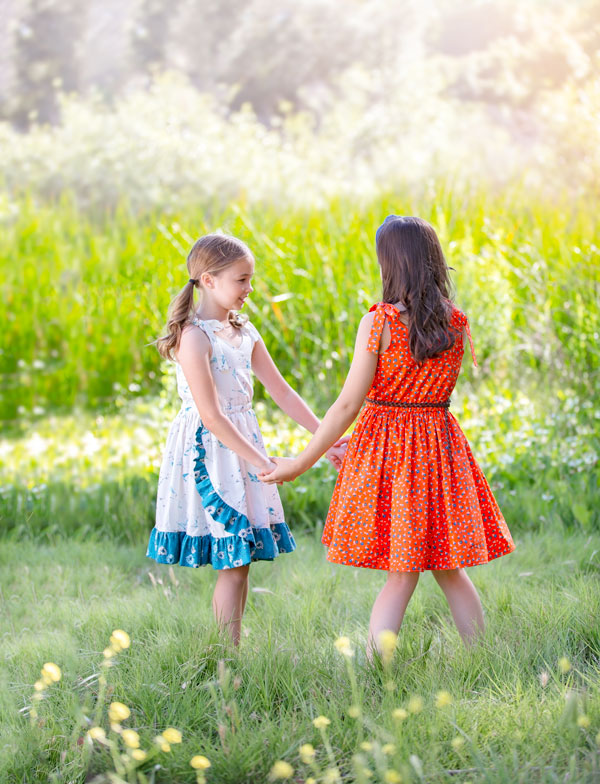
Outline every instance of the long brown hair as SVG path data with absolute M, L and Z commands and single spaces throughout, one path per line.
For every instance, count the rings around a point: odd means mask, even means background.
M 190 278 L 170 304 L 167 319 L 166 334 L 158 338 L 155 343 L 159 352 L 164 358 L 174 360 L 174 353 L 178 350 L 183 329 L 190 319 L 194 304 L 194 288 L 201 288 L 200 278 L 204 272 L 217 275 L 232 264 L 243 258 L 253 258 L 252 254 L 244 242 L 232 236 L 214 233 L 203 236 L 195 242 L 187 258 L 187 268 Z M 248 317 L 231 310 L 228 315 L 229 322 L 236 328 L 241 328 Z
M 414 217 L 389 216 L 377 232 L 376 247 L 378 259 L 381 269 L 383 290 L 382 300 L 387 303 L 401 302 L 407 309 L 409 333 L 409 348 L 414 359 L 419 363 L 428 358 L 435 357 L 452 347 L 456 339 L 456 332 L 450 328 L 452 286 L 446 261 L 438 238 L 432 226 L 422 218 Z

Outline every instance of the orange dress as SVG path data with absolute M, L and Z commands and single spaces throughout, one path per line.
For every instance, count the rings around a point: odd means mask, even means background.
M 451 569 L 481 564 L 513 551 L 514 545 L 511 535 L 485 478 L 457 421 L 447 408 L 402 407 L 366 402 L 356 423 L 336 484 L 321 540 L 328 548 L 327 560 L 341 564 L 394 571 L 423 571 L 433 569 Z M 407 328 L 394 305 L 379 303 L 371 308 L 375 315 L 367 349 L 377 354 L 382 330 L 387 317 L 391 334 L 390 346 L 380 355 L 374 380 L 367 397 L 380 402 L 432 404 L 448 401 L 457 381 L 464 351 L 462 328 L 466 327 L 474 363 L 476 363 L 467 317 L 453 305 L 451 324 L 458 333 L 454 345 L 442 354 L 419 365 L 410 354 Z

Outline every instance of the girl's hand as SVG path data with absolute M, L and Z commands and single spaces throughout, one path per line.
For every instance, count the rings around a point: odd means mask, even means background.
M 329 448 L 326 453 L 326 457 L 332 464 L 336 469 L 339 473 L 346 450 L 347 446 L 346 442 L 342 444 L 338 443 Z
M 296 458 L 271 458 L 272 462 L 276 463 L 276 468 L 270 472 L 263 472 L 258 474 L 258 478 L 262 481 L 268 484 L 276 483 L 281 484 L 286 481 L 292 481 L 303 472 L 298 467 Z

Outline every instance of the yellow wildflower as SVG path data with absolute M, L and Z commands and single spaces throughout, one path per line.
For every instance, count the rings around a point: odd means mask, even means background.
M 392 717 L 397 720 L 403 720 L 407 718 L 408 714 L 408 712 L 403 708 L 397 708 L 392 711 Z
M 577 720 L 577 724 L 580 728 L 587 729 L 591 726 L 591 722 L 588 716 L 584 714 L 583 714 L 579 716 Z
M 170 744 L 177 744 L 182 742 L 182 735 L 180 731 L 174 728 L 168 727 L 162 734 L 163 738 Z
M 154 740 L 157 746 L 164 752 L 168 752 L 172 749 L 170 745 L 165 739 L 162 735 L 157 735 Z
M 334 645 L 338 652 L 345 656 L 349 658 L 354 655 L 354 651 L 351 645 L 351 641 L 348 637 L 342 636 L 335 641 Z
M 55 664 L 51 662 L 48 662 L 43 665 L 43 667 L 41 671 L 42 679 L 45 683 L 49 684 L 53 682 L 58 682 L 61 678 L 61 671 L 59 667 Z
M 122 732 L 122 737 L 125 744 L 127 746 L 134 749 L 139 747 L 139 736 L 137 732 L 131 729 L 127 729 Z
M 397 641 L 397 636 L 392 630 L 384 630 L 379 633 L 377 640 L 382 660 L 385 665 L 389 664 L 393 656 Z
M 371 751 L 373 747 L 371 742 L 367 741 L 365 741 L 360 743 L 360 746 L 361 750 L 366 751 Z
M 110 638 L 110 642 L 113 648 L 118 652 L 119 650 L 128 648 L 130 645 L 130 637 L 124 630 L 118 629 L 114 630 Z
M 384 754 L 389 755 L 391 755 L 395 753 L 396 749 L 395 745 L 391 743 L 387 743 L 382 746 L 382 750 Z
M 443 708 L 452 704 L 453 700 L 449 692 L 445 690 L 442 690 L 437 693 L 435 703 L 437 708 Z
M 90 728 L 87 734 L 93 740 L 102 742 L 106 740 L 106 735 L 105 731 L 102 727 L 97 726 Z
M 451 744 L 454 750 L 457 751 L 461 749 L 465 742 L 463 737 L 459 736 L 456 736 L 451 742 Z
M 419 696 L 413 696 L 409 701 L 408 705 L 408 709 L 409 713 L 416 714 L 421 712 L 423 708 L 423 699 Z
M 331 721 L 326 717 L 321 715 L 314 719 L 313 720 L 313 725 L 318 729 L 323 729 L 330 725 Z
M 313 778 L 315 777 L 308 777 L 305 782 L 305 784 L 316 784 L 316 779 Z
M 275 762 L 271 769 L 270 774 L 270 778 L 273 780 L 280 780 L 290 778 L 294 772 L 293 768 L 288 762 L 281 760 Z
M 402 784 L 402 777 L 396 770 L 390 769 L 385 772 L 384 777 L 384 781 L 387 784 Z
M 567 657 L 561 657 L 558 662 L 558 666 L 561 672 L 561 673 L 566 674 L 571 668 L 571 664 Z
M 211 767 L 211 763 L 205 756 L 201 755 L 195 755 L 190 761 L 191 767 L 197 770 L 205 770 Z
M 304 764 L 310 764 L 314 760 L 315 756 L 315 750 L 312 744 L 307 743 L 300 746 L 299 751 L 300 756 L 301 760 Z
M 138 761 L 142 761 L 146 759 L 147 754 L 144 750 L 137 748 L 136 748 L 132 750 L 131 755 L 134 759 Z
M 110 703 L 108 714 L 111 721 L 115 723 L 127 719 L 130 715 L 130 709 L 124 704 L 120 702 L 115 702 Z
M 103 655 L 105 659 L 109 659 L 115 656 L 117 652 L 113 648 L 109 646 L 103 650 Z
M 335 768 L 328 768 L 323 775 L 322 780 L 323 784 L 336 784 L 341 781 L 340 776 L 338 769 L 334 767 Z
M 349 717 L 354 718 L 359 718 L 361 714 L 360 707 L 355 705 L 353 705 L 349 707 L 347 712 Z
M 44 690 L 46 688 L 46 684 L 41 680 L 39 680 L 35 682 L 34 687 L 35 691 L 39 692 Z

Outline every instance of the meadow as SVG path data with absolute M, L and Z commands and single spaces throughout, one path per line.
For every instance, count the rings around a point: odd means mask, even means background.
M 600 775 L 600 560 L 600 513 L 597 506 L 600 417 L 598 411 L 600 255 L 593 199 L 535 193 L 519 184 L 497 188 L 441 180 L 358 203 L 336 198 L 319 207 L 265 206 L 242 199 L 139 211 L 124 202 L 111 211 L 82 210 L 67 193 L 54 202 L 23 196 L 1 212 L 0 267 L 4 283 L 0 360 L 2 376 L 0 466 L 1 594 L 0 780 L 8 782 L 195 782 L 337 782 L 593 782 Z M 319 536 L 336 475 L 323 460 L 302 480 L 281 488 L 286 514 L 299 543 L 298 553 L 253 568 L 246 631 L 240 650 L 233 650 L 214 632 L 209 599 L 214 576 L 206 570 L 164 569 L 144 558 L 162 445 L 177 404 L 172 367 L 160 361 L 151 341 L 161 332 L 169 300 L 186 281 L 184 255 L 195 237 L 218 226 L 245 239 L 257 256 L 257 276 L 248 310 L 281 370 L 321 415 L 333 400 L 350 362 L 357 321 L 379 295 L 373 230 L 389 212 L 422 215 L 435 225 L 452 267 L 458 303 L 469 315 L 480 367 L 465 362 L 452 407 L 490 481 L 518 546 L 513 555 L 469 571 L 482 596 L 488 629 L 480 646 L 463 649 L 442 596 L 429 575 L 422 576 L 395 649 L 379 667 L 364 662 L 365 623 L 383 575 L 327 565 Z M 257 384 L 257 412 L 271 453 L 291 453 L 305 442 L 305 434 L 279 414 Z M 107 714 L 111 701 L 128 706 L 122 720 Z

